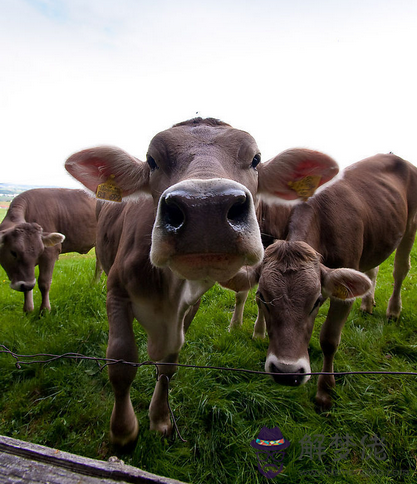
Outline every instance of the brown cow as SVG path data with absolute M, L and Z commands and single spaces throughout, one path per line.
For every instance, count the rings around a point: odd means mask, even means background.
M 254 139 L 249 134 L 217 120 L 197 118 L 177 125 L 156 135 L 150 143 L 146 163 L 141 162 L 116 147 L 100 147 L 82 151 L 71 156 L 66 163 L 67 170 L 88 188 L 114 200 L 120 195 L 136 194 L 136 201 L 103 204 L 98 217 L 97 253 L 108 276 L 107 309 L 109 328 L 108 357 L 136 362 L 138 358 L 132 326 L 134 317 L 142 324 L 148 335 L 148 352 L 151 359 L 160 362 L 177 363 L 185 333 L 197 310 L 200 298 L 216 281 L 230 279 L 244 265 L 257 264 L 263 258 L 263 248 L 256 218 L 254 201 L 258 192 L 274 197 L 297 199 L 303 190 L 298 190 L 297 180 L 304 179 L 306 175 L 323 173 L 322 183 L 337 173 L 337 165 L 330 158 L 316 152 L 301 150 L 286 152 L 261 165 L 259 151 Z M 136 374 L 136 368 L 120 364 L 109 366 L 109 375 L 115 394 L 110 433 L 112 442 L 121 446 L 133 445 L 138 434 L 138 424 L 130 398 L 130 388 Z M 150 428 L 165 434 L 172 430 L 167 402 L 169 380 L 175 370 L 175 366 L 158 365 L 159 377 L 150 406 Z
M 24 292 L 24 311 L 29 312 L 34 310 L 33 297 L 33 289 L 36 283 L 35 274 L 35 266 L 39 264 L 39 274 L 38 285 L 42 296 L 41 311 L 45 309 L 51 310 L 49 294 L 54 266 L 59 254 L 71 252 L 86 253 L 95 246 L 96 234 L 96 221 L 95 210 L 96 200 L 82 190 L 76 190 L 56 188 L 41 188 L 26 191 L 14 198 L 3 221 L 0 225 L 0 261 L 10 280 L 10 288 Z M 99 274 L 99 269 L 96 265 L 96 278 Z
M 417 168 L 393 154 L 374 156 L 348 167 L 340 179 L 304 203 L 293 207 L 285 240 L 278 240 L 266 249 L 263 263 L 255 269 L 241 273 L 227 286 L 233 289 L 245 289 L 259 281 L 257 296 L 259 312 L 254 334 L 261 335 L 265 333 L 265 321 L 270 340 L 265 367 L 266 371 L 277 373 L 299 373 L 294 376 L 274 375 L 275 382 L 291 385 L 300 385 L 309 379 L 302 374 L 310 372 L 308 346 L 319 307 L 330 296 L 330 306 L 327 318 L 321 329 L 320 341 L 324 357 L 323 372 L 332 372 L 334 355 L 340 341 L 341 332 L 352 306 L 355 297 L 366 294 L 362 301 L 362 309 L 372 313 L 376 278 L 379 264 L 396 250 L 394 270 L 394 289 L 387 308 L 387 318 L 398 318 L 401 310 L 401 285 L 410 268 L 410 255 L 417 228 Z M 331 406 L 330 392 L 335 385 L 334 376 L 322 375 L 318 379 L 317 404 L 325 410 Z M 370 276 L 370 281 L 362 272 Z

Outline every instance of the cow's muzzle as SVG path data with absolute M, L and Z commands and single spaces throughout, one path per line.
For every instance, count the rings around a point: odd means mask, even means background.
M 299 386 L 307 382 L 311 375 L 304 375 L 311 372 L 309 362 L 304 358 L 300 358 L 299 360 L 292 362 L 286 362 L 280 361 L 274 356 L 270 355 L 267 359 L 265 366 L 265 371 L 273 373 L 272 377 L 275 382 L 282 385 L 291 386 Z M 293 375 L 287 375 L 287 373 L 291 373 Z
M 260 261 L 263 255 L 263 251 L 252 196 L 248 189 L 235 181 L 224 179 L 211 179 L 207 180 L 186 180 L 170 187 L 161 195 L 152 236 L 151 260 L 154 265 L 161 267 L 168 265 L 185 278 L 197 278 L 210 276 L 211 269 L 215 268 L 216 276 L 224 279 L 231 271 L 233 276 L 243 264 L 251 265 Z M 207 275 L 203 274 L 207 268 Z
M 12 282 L 10 285 L 11 289 L 16 290 L 22 292 L 28 292 L 32 290 L 33 290 L 34 286 L 35 286 L 36 280 L 30 282 L 24 281 L 20 281 Z

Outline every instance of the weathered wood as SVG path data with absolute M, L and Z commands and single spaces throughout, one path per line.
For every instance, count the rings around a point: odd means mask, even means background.
M 149 484 L 153 483 L 160 484 L 184 484 L 179 481 L 149 473 L 134 467 L 126 465 L 115 457 L 108 462 L 91 459 L 39 445 L 28 443 L 8 437 L 0 436 L 0 483 L 67 484 L 103 484 L 126 483 Z

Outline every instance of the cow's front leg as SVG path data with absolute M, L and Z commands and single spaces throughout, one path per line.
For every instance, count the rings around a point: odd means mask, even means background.
M 51 282 L 43 284 L 40 280 L 39 282 L 39 288 L 41 293 L 42 299 L 40 308 L 40 312 L 46 310 L 50 311 L 51 309 L 50 301 L 49 296 Z
M 57 260 L 59 253 L 49 249 L 47 254 L 45 250 L 44 256 L 40 259 L 39 264 L 39 269 L 38 286 L 41 293 L 42 299 L 40 309 L 41 312 L 45 310 L 51 311 L 51 307 L 49 298 L 49 294 L 52 281 L 52 276 L 54 268 L 55 262 Z
M 112 443 L 121 447 L 127 447 L 135 443 L 138 434 L 139 428 L 130 397 L 130 388 L 137 372 L 137 368 L 126 364 L 114 364 L 108 366 L 109 378 L 113 388 L 115 400 L 110 423 L 110 438 Z M 138 355 L 133 330 L 133 314 L 130 302 L 127 297 L 122 297 L 109 289 L 107 297 L 107 310 L 109 326 L 109 336 L 107 352 L 107 358 L 132 362 L 138 362 Z
M 245 304 L 248 296 L 249 290 L 245 290 L 236 292 L 235 299 L 235 307 L 229 327 L 229 331 L 235 328 L 241 327 L 243 322 L 243 315 Z
M 158 373 L 158 378 L 149 409 L 150 429 L 158 432 L 164 435 L 170 435 L 172 431 L 172 427 L 168 399 L 169 382 L 176 370 L 176 365 L 157 365 Z M 173 354 L 166 357 L 161 360 L 162 363 L 178 363 L 178 354 Z
M 33 294 L 33 290 L 28 291 L 24 292 L 24 304 L 23 308 L 24 312 L 32 312 L 34 309 Z
M 378 266 L 364 273 L 371 279 L 372 285 L 370 291 L 362 298 L 361 305 L 360 309 L 365 312 L 372 314 L 375 306 L 375 292 L 377 275 L 379 270 L 379 266 Z
M 259 339 L 264 339 L 266 335 L 266 324 L 264 316 L 260 310 L 258 308 L 258 313 L 257 318 L 254 325 L 254 329 L 252 337 L 254 339 L 261 338 Z
M 414 243 L 417 226 L 417 217 L 409 226 L 398 247 L 395 255 L 393 277 L 394 275 L 394 287 L 393 292 L 389 300 L 386 314 L 388 319 L 398 319 L 400 315 L 402 306 L 401 299 L 401 290 L 402 284 L 411 267 L 410 254 Z
M 341 333 L 353 304 L 352 300 L 346 301 L 331 298 L 330 305 L 327 317 L 321 329 L 320 336 L 320 342 L 323 354 L 323 372 L 328 372 L 332 373 L 334 370 L 333 366 L 334 356 L 340 343 Z M 335 379 L 333 375 L 320 375 L 318 379 L 318 387 L 316 397 L 316 404 L 320 410 L 328 410 L 332 405 L 331 393 L 335 385 Z
M 178 344 L 171 348 L 171 353 L 164 357 L 158 358 L 158 362 L 163 363 L 171 363 L 168 365 L 157 365 L 158 376 L 157 381 L 149 409 L 150 425 L 150 429 L 159 432 L 164 435 L 170 435 L 172 431 L 172 425 L 170 417 L 170 413 L 168 399 L 169 382 L 177 368 L 176 363 L 178 363 L 179 352 L 182 346 L 182 338 L 178 338 Z M 187 331 L 200 305 L 200 299 L 194 304 L 186 309 L 183 319 L 184 334 Z M 170 352 L 166 347 L 164 352 Z M 172 343 L 173 337 L 168 340 Z M 182 330 L 178 329 L 178 335 Z

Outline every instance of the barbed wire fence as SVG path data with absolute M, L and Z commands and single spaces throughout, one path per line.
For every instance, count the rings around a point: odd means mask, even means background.
M 145 366 L 153 366 L 156 370 L 156 379 L 158 380 L 162 377 L 169 379 L 168 376 L 160 373 L 158 367 L 163 366 L 174 366 L 184 368 L 207 370 L 212 370 L 269 376 L 273 377 L 274 375 L 285 376 L 300 376 L 300 373 L 277 373 L 239 368 L 205 365 L 197 365 L 180 363 L 164 362 L 156 362 L 148 360 L 140 362 L 132 362 L 121 359 L 116 359 L 94 356 L 88 356 L 78 353 L 70 352 L 58 355 L 46 353 L 28 354 L 19 354 L 12 351 L 4 345 L 0 343 L 0 354 L 10 355 L 15 361 L 15 367 L 20 370 L 22 366 L 29 365 L 42 364 L 47 365 L 59 360 L 91 361 L 97 364 L 99 371 L 103 371 L 106 367 L 111 365 L 120 364 L 131 366 L 138 368 Z M 325 375 L 330 376 L 369 375 L 402 376 L 417 377 L 417 372 L 404 371 L 374 370 L 359 371 L 315 372 L 303 373 L 303 376 L 316 376 Z M 187 442 L 182 437 L 179 431 L 174 414 L 168 401 L 168 406 L 177 435 L 183 442 Z
M 109 365 L 122 364 L 139 368 L 143 366 L 174 366 L 188 368 L 224 371 L 271 376 L 277 375 L 282 376 L 300 376 L 299 372 L 289 373 L 281 372 L 277 373 L 258 370 L 217 366 L 188 364 L 167 362 L 156 362 L 148 360 L 140 362 L 131 362 L 121 359 L 116 359 L 94 356 L 88 356 L 78 353 L 69 352 L 60 355 L 44 353 L 39 353 L 30 355 L 18 354 L 12 351 L 2 344 L 0 344 L 0 354 L 9 354 L 15 361 L 15 365 L 17 369 L 22 369 L 22 365 L 44 364 L 48 364 L 61 359 L 94 361 L 98 365 L 100 372 Z M 417 376 L 417 372 L 404 371 L 364 370 L 359 371 L 313 372 L 303 373 L 303 376 L 308 376 L 331 375 L 336 376 L 359 375 L 392 375 Z

